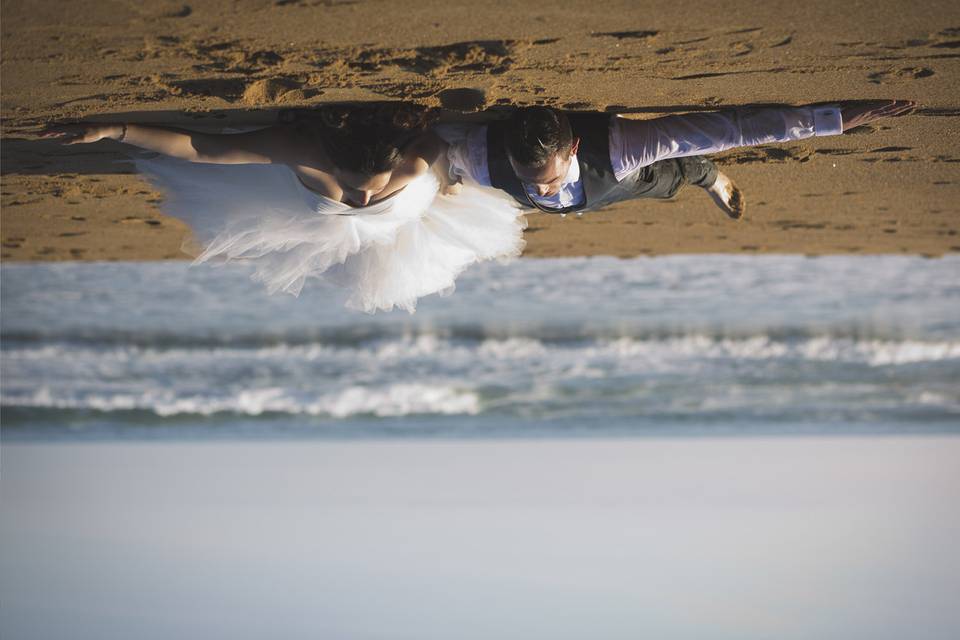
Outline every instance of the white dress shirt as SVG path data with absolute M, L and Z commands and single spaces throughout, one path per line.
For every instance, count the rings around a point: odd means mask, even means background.
M 661 160 L 678 157 L 716 153 L 733 148 L 799 140 L 814 136 L 838 135 L 842 133 L 842 120 L 839 106 L 820 107 L 768 108 L 739 108 L 707 113 L 696 113 L 668 116 L 647 120 L 632 120 L 612 115 L 609 128 L 609 153 L 615 176 L 619 182 L 637 170 Z M 450 143 L 448 157 L 454 174 L 471 179 L 482 186 L 492 186 L 487 163 L 487 125 L 445 125 L 436 131 Z M 531 185 L 524 185 L 527 192 L 536 203 L 547 208 L 563 208 L 583 202 L 585 198 L 578 163 L 575 156 L 558 194 L 552 196 L 539 196 Z

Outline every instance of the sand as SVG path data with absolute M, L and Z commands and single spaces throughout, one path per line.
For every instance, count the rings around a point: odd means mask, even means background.
M 925 2 L 918 9 L 893 1 L 861 4 L 819 0 L 801 3 L 717 2 L 698 7 L 673 1 L 556 3 L 310 0 L 169 2 L 139 3 L 114 0 L 44 1 L 2 3 L 2 259 L 7 260 L 147 260 L 180 258 L 186 227 L 160 213 L 161 197 L 136 175 L 118 143 L 66 147 L 34 137 L 42 123 L 81 118 L 217 127 L 273 122 L 281 109 L 345 101 L 408 100 L 448 109 L 448 118 L 513 104 L 628 113 L 641 117 L 759 103 L 792 103 L 867 98 L 912 99 L 922 104 L 915 114 L 864 127 L 855 134 L 724 153 L 719 159 L 745 192 L 749 207 L 745 221 L 729 221 L 703 192 L 690 188 L 672 202 L 629 202 L 582 218 L 530 214 L 526 256 L 551 256 L 737 252 L 831 253 L 917 253 L 933 257 L 960 250 L 960 50 L 960 5 L 953 1 Z

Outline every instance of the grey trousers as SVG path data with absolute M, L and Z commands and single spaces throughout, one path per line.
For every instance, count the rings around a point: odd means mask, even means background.
M 705 188 L 709 188 L 715 183 L 718 173 L 718 169 L 714 162 L 704 156 L 690 156 L 659 161 L 645 168 L 645 173 L 638 178 L 633 197 L 665 199 L 675 196 L 686 183 Z
M 589 207 L 585 207 L 580 211 L 591 211 L 600 209 L 613 203 L 641 198 L 668 199 L 674 197 L 687 183 L 704 188 L 710 188 L 716 181 L 719 171 L 714 162 L 702 155 L 662 160 L 642 168 L 626 177 L 607 193 L 595 199 Z

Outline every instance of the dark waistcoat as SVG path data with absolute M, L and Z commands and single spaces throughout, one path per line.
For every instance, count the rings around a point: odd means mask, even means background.
M 488 169 L 492 186 L 508 193 L 524 207 L 536 208 L 549 213 L 562 213 L 595 209 L 614 202 L 640 197 L 652 187 L 648 167 L 633 173 L 619 183 L 615 177 L 609 154 L 609 131 L 610 115 L 596 113 L 568 114 L 574 137 L 580 139 L 577 157 L 585 197 L 585 201 L 563 209 L 545 208 L 532 200 L 515 174 L 508 158 L 505 142 L 506 122 L 499 121 L 489 124 L 487 134 L 487 153 Z

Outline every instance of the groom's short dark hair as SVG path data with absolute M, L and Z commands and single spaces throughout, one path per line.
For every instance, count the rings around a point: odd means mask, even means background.
M 517 109 L 511 116 L 506 128 L 506 148 L 515 164 L 526 167 L 543 167 L 554 155 L 566 153 L 572 148 L 573 134 L 568 118 L 564 113 L 545 107 L 527 107 Z

